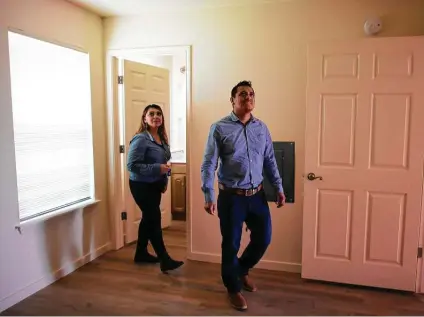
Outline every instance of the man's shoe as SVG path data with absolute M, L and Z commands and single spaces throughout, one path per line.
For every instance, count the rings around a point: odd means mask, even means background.
M 159 259 L 157 257 L 150 254 L 146 252 L 147 253 L 140 254 L 136 254 L 134 257 L 134 261 L 136 264 L 149 263 L 159 263 Z
M 257 290 L 257 288 L 255 284 L 249 279 L 248 275 L 246 275 L 241 277 L 243 288 L 245 290 L 251 292 L 256 292 Z
M 236 292 L 238 293 L 228 293 L 229 300 L 233 308 L 234 308 L 237 310 L 242 311 L 247 310 L 247 303 L 241 292 Z

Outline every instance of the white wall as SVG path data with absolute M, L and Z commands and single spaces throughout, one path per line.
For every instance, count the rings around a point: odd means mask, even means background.
M 171 108 L 171 129 L 170 133 L 171 139 L 171 150 L 176 151 L 182 151 L 184 152 L 173 153 L 173 162 L 186 163 L 186 110 L 187 106 L 186 87 L 186 80 L 187 70 L 184 74 L 180 70 L 181 67 L 187 67 L 186 62 L 186 57 L 184 53 L 172 55 L 172 89 L 171 97 L 172 95 Z
M 368 17 L 379 16 L 383 18 L 384 30 L 379 36 L 404 36 L 424 34 L 424 0 L 295 0 L 262 5 L 238 7 L 224 7 L 193 12 L 165 13 L 147 13 L 137 17 L 109 18 L 105 20 L 105 49 L 112 49 L 192 45 L 192 106 L 190 121 L 189 156 L 190 172 L 188 176 L 191 234 L 190 257 L 215 262 L 220 261 L 220 236 L 218 218 L 207 215 L 203 210 L 203 196 L 201 192 L 200 171 L 204 147 L 211 123 L 232 111 L 229 100 L 231 88 L 240 80 L 251 79 L 257 95 L 255 114 L 266 122 L 275 141 L 296 141 L 296 183 L 295 190 L 296 202 L 281 209 L 271 208 L 273 224 L 273 241 L 262 262 L 262 267 L 294 271 L 300 271 L 302 240 L 302 203 L 304 159 L 306 80 L 306 59 L 307 45 L 309 41 L 347 39 L 364 37 L 363 24 Z M 247 237 L 245 232 L 244 243 Z
M 100 18 L 64 1 L 54 0 L 0 0 L 0 151 L 1 155 L 0 168 L 0 312 L 52 282 L 55 278 L 73 271 L 76 267 L 109 249 L 109 218 L 107 213 L 106 142 L 106 110 L 104 98 L 103 44 L 102 22 Z M 93 125 L 96 197 L 102 201 L 98 204 L 84 210 L 79 210 L 38 223 L 25 225 L 20 235 L 14 228 L 19 222 L 14 157 L 12 115 L 12 106 L 11 102 L 7 35 L 8 27 L 20 29 L 27 34 L 80 47 L 90 53 L 92 88 Z

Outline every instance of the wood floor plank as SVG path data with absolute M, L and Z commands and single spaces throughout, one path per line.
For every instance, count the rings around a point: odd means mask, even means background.
M 170 274 L 161 274 L 157 264 L 137 265 L 132 262 L 135 245 L 133 244 L 117 251 L 112 251 L 97 259 L 3 312 L 1 315 L 183 315 L 260 315 L 264 316 L 279 315 L 301 316 L 306 315 L 424 315 L 424 298 L 420 295 L 394 291 L 301 280 L 300 274 L 254 269 L 251 275 L 257 284 L 259 290 L 255 293 L 244 293 L 250 307 L 247 312 L 237 312 L 230 307 L 226 298 L 226 293 L 221 281 L 219 264 L 189 261 L 179 270 Z M 172 255 L 179 259 L 185 257 L 186 243 L 185 222 L 173 222 L 172 228 L 164 231 L 166 243 Z

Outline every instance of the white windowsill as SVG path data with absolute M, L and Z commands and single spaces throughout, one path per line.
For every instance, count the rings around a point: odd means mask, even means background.
M 100 202 L 101 201 L 96 199 L 93 199 L 82 202 L 59 209 L 53 212 L 38 216 L 34 218 L 22 221 L 15 227 L 16 229 L 21 228 L 28 225 L 32 225 L 36 223 L 43 222 L 47 220 L 64 214 L 85 208 L 89 206 L 94 205 Z

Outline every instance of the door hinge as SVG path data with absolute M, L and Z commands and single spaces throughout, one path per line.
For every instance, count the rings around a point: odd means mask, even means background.
M 121 220 L 127 220 L 127 212 L 123 211 L 125 212 L 121 212 Z
M 118 76 L 118 84 L 123 84 L 123 76 Z
M 124 145 L 120 145 L 119 150 L 120 153 L 125 153 L 125 146 Z
M 417 258 L 422 258 L 423 254 L 423 248 L 421 247 L 419 247 L 417 251 Z

